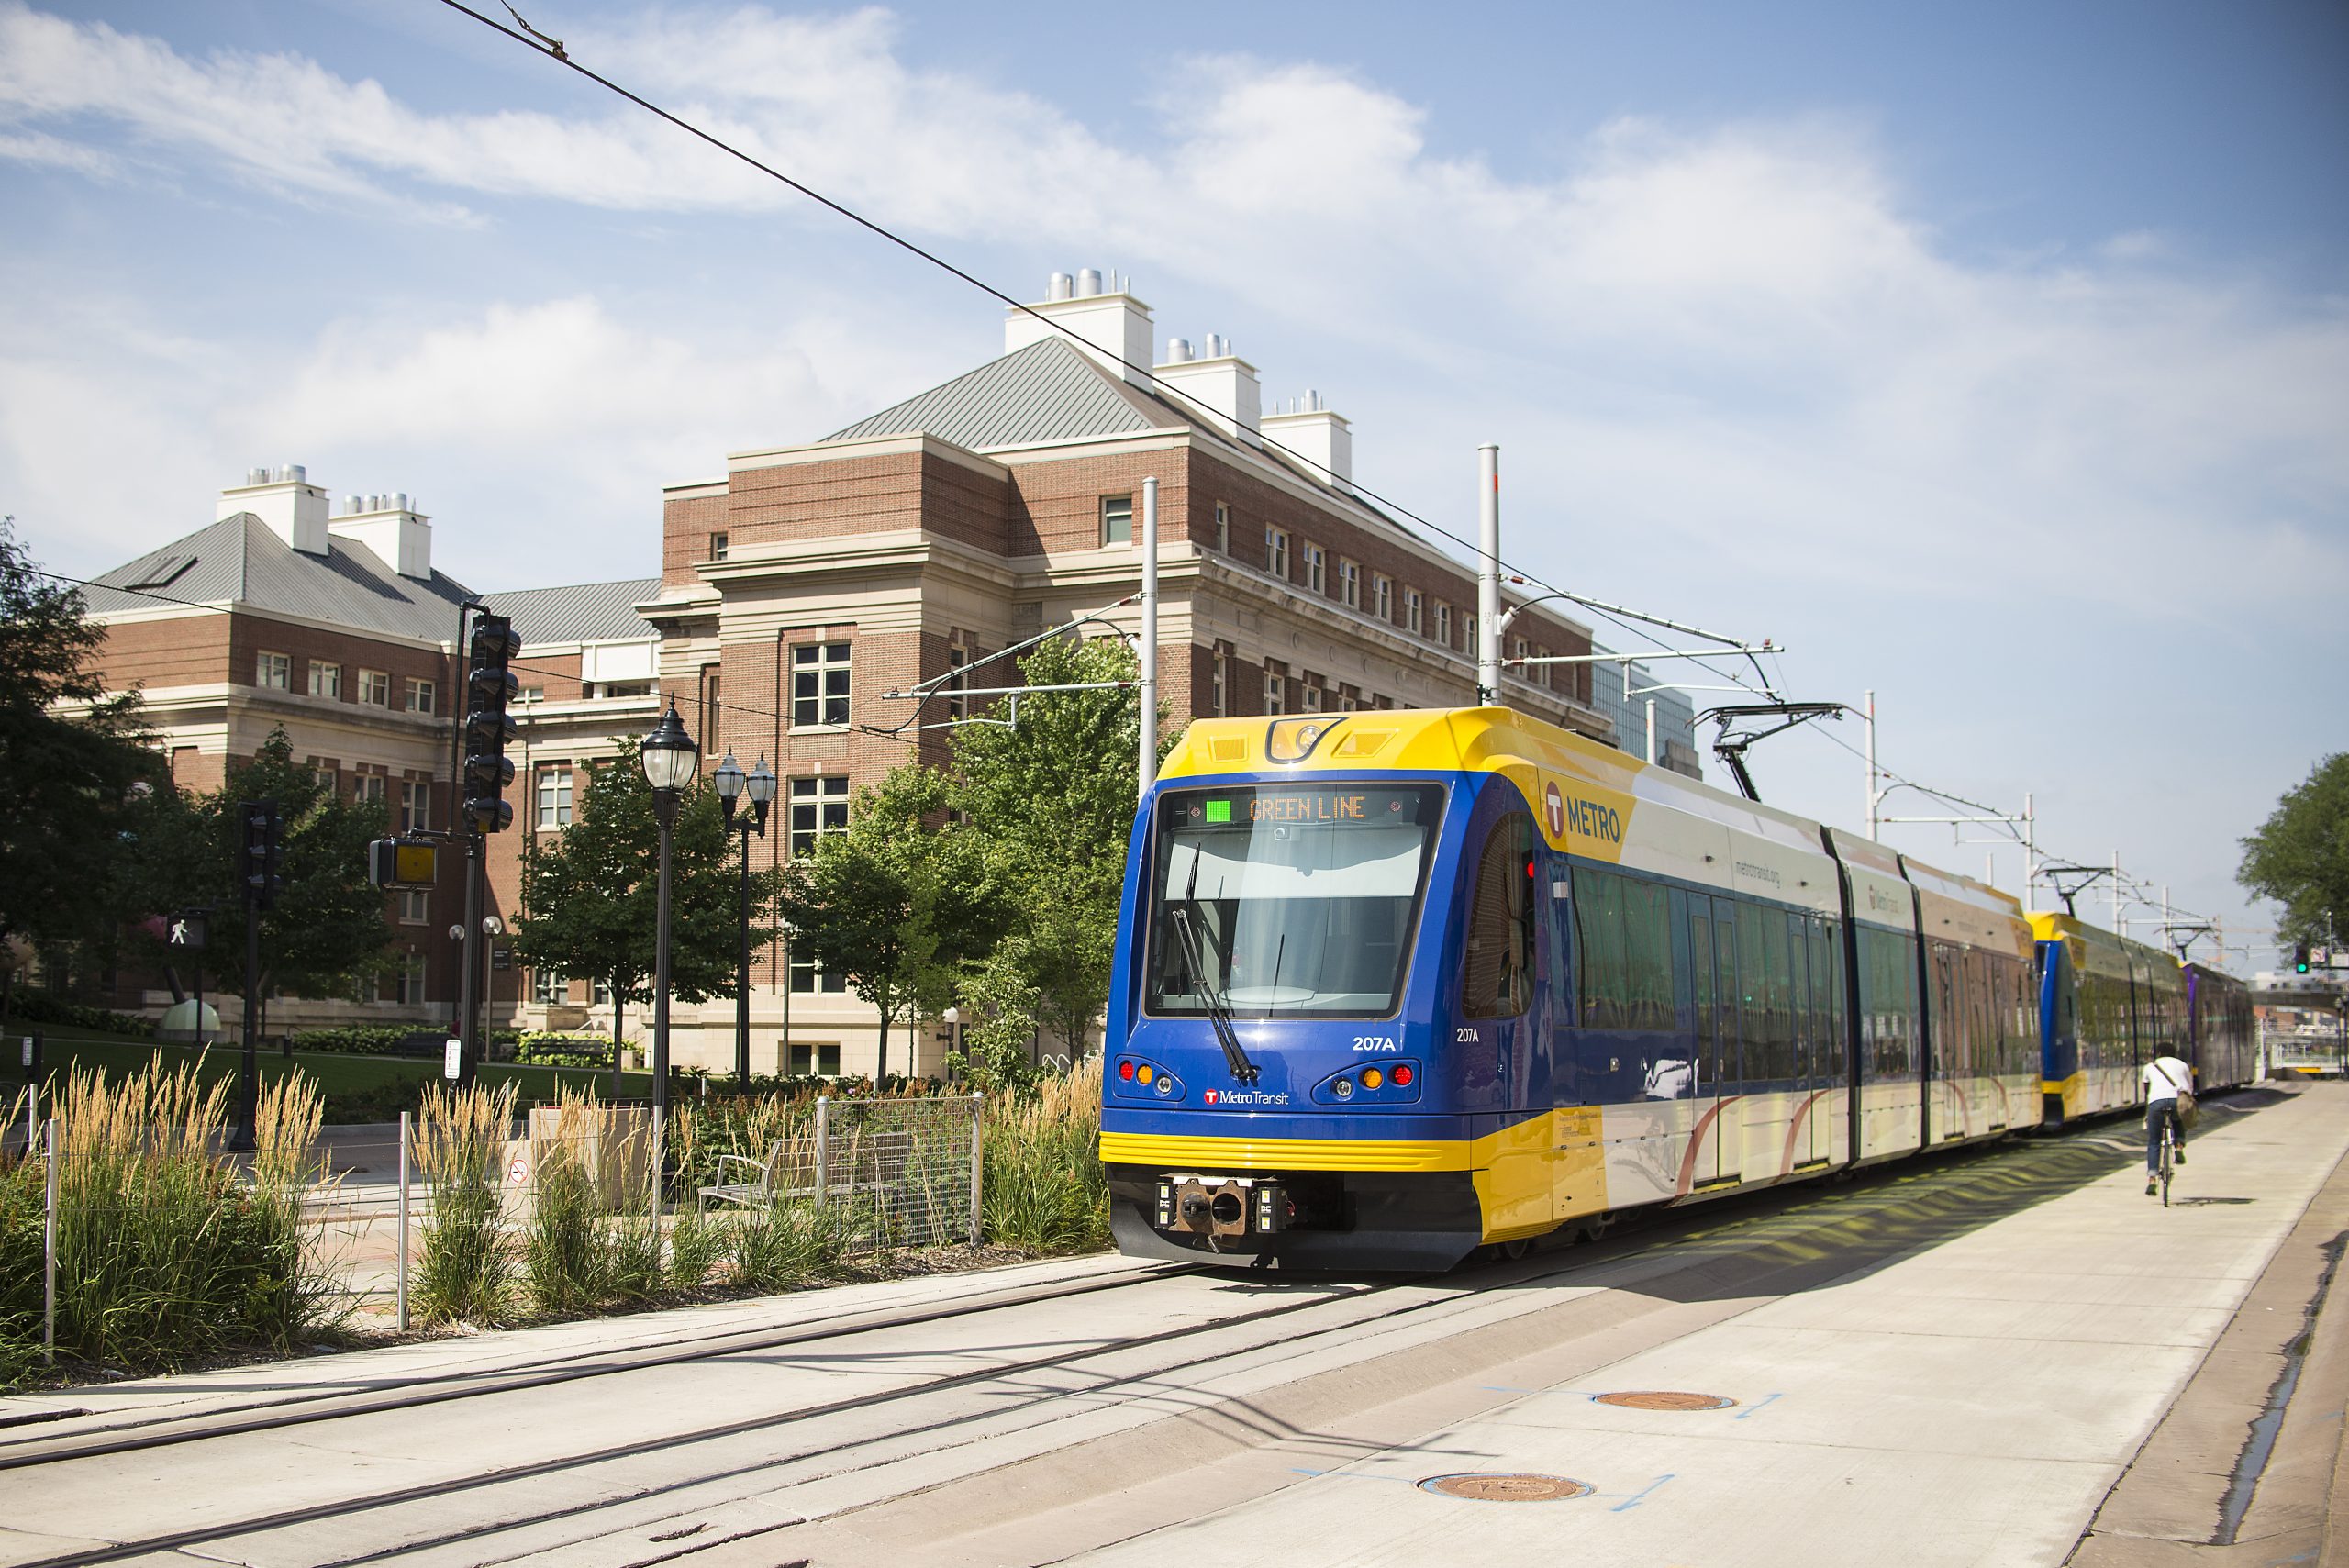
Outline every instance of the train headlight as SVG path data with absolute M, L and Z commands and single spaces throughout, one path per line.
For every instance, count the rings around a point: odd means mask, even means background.
M 1341 1100 L 1350 1099 L 1354 1092 L 1355 1085 L 1350 1077 L 1341 1077 L 1334 1080 L 1330 1085 L 1331 1093 Z

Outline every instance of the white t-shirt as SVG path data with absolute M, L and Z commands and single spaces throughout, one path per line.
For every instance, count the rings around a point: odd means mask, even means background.
M 2181 1090 L 2190 1090 L 2192 1079 L 2188 1065 L 2176 1057 L 2164 1056 L 2156 1058 L 2143 1068 L 2141 1074 L 2149 1102 L 2175 1098 Z

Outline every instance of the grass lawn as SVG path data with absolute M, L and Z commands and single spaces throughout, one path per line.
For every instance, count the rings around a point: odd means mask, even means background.
M 401 1090 L 439 1080 L 441 1064 L 436 1060 L 297 1051 L 288 1060 L 273 1048 L 260 1052 L 259 1067 L 264 1085 L 289 1072 L 300 1072 L 314 1079 L 328 1100 L 328 1120 L 395 1119 L 396 1106 L 381 1116 L 369 1113 L 373 1102 L 389 1106 Z M 167 1067 L 201 1060 L 204 1077 L 232 1076 L 239 1069 L 242 1051 L 235 1044 L 215 1043 L 202 1052 L 191 1045 L 161 1042 L 65 1027 L 43 1028 L 47 1062 L 61 1074 L 72 1063 L 119 1073 L 142 1068 L 150 1056 L 160 1052 Z M 554 1101 L 562 1085 L 592 1086 L 600 1096 L 611 1095 L 609 1070 L 486 1063 L 479 1073 L 484 1084 L 514 1082 L 518 1104 Z M 0 1057 L 0 1084 L 19 1078 L 16 1042 L 27 1029 L 11 1027 L 6 1057 Z M 622 1095 L 632 1097 L 650 1095 L 651 1074 L 623 1073 Z M 349 1115 L 337 1118 L 337 1099 L 347 1100 Z

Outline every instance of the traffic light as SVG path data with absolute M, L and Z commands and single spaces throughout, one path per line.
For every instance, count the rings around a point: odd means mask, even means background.
M 270 908 L 283 889 L 282 851 L 283 821 L 274 800 L 243 801 L 239 806 L 239 876 L 247 899 L 261 908 Z
M 369 846 L 369 878 L 375 886 L 385 888 L 421 888 L 433 886 L 437 880 L 437 846 L 429 840 L 413 838 L 372 840 Z
M 2307 974 L 2311 972 L 2310 945 L 2304 942 L 2296 944 L 2293 952 L 2294 973 L 2299 974 Z
M 514 768 L 503 751 L 517 730 L 507 706 L 518 694 L 518 683 L 508 666 L 520 647 L 507 617 L 484 614 L 476 622 L 469 646 L 470 670 L 466 684 L 466 713 L 462 739 L 464 756 L 462 784 L 464 817 L 481 833 L 500 831 L 511 824 L 514 810 L 501 796 L 514 777 Z

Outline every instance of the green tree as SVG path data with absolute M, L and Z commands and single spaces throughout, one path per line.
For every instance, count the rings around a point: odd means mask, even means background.
M 885 1080 L 891 1024 L 945 1006 L 963 962 L 987 951 L 1002 927 L 1002 911 L 985 845 L 974 828 L 944 818 L 952 797 L 943 776 L 915 764 L 894 770 L 877 787 L 859 792 L 846 830 L 820 838 L 815 853 L 796 859 L 785 868 L 778 908 L 794 931 L 793 942 L 879 1013 L 881 1029 L 874 1082 Z
M 295 757 L 285 730 L 275 728 L 250 760 L 231 767 L 220 791 L 206 795 L 160 789 L 136 804 L 128 827 L 136 854 L 117 896 L 126 916 L 161 916 L 188 906 L 214 910 L 205 967 L 232 990 L 244 984 L 243 887 L 238 873 L 243 827 L 238 806 L 246 800 L 274 799 L 281 816 L 284 890 L 261 917 L 257 991 L 317 996 L 383 973 L 392 963 L 392 933 L 382 895 L 366 878 L 366 845 L 387 831 L 387 810 L 382 802 L 344 797 Z M 158 959 L 170 955 L 150 935 L 144 945 Z
M 559 833 L 540 835 L 524 857 L 523 907 L 515 923 L 515 947 L 521 962 L 572 976 L 602 980 L 615 997 L 614 1039 L 620 1038 L 624 1005 L 651 1001 L 657 934 L 658 823 L 651 787 L 639 762 L 635 738 L 617 738 L 618 755 L 591 764 L 573 824 Z M 671 995 L 692 1002 L 735 995 L 740 933 L 740 868 L 735 837 L 727 832 L 716 790 L 702 787 L 681 801 L 673 840 Z M 754 946 L 773 938 L 774 928 L 765 917 L 777 886 L 776 873 L 752 871 L 751 940 Z
M 1048 1028 L 1075 1052 L 1084 1051 L 1088 1030 L 1106 1007 L 1112 973 L 1125 857 L 1136 807 L 1139 690 L 1131 686 L 1049 694 L 1021 698 L 1015 725 L 972 724 L 956 730 L 953 802 L 985 835 L 996 881 L 1011 892 L 1015 936 L 985 960 L 996 971 L 981 987 L 991 996 L 1030 998 L 1031 1021 Z M 1134 653 L 1123 641 L 1048 640 L 1019 660 L 1022 684 L 1043 686 L 1135 681 L 1139 673 Z M 1016 1017 L 996 1033 L 1026 1034 Z M 1173 740 L 1167 736 L 1159 746 L 1162 760 Z
M 2244 853 L 2237 876 L 2244 888 L 2282 906 L 2277 934 L 2283 942 L 2336 942 L 2349 938 L 2349 753 L 2338 753 L 2320 761 L 2304 783 L 2286 793 L 2264 826 L 2241 841 Z
M 95 662 L 105 643 L 106 630 L 86 619 L 86 602 L 78 589 L 43 578 L 14 536 L 13 518 L 0 518 L 0 943 L 12 937 L 41 941 L 108 939 L 113 913 L 107 896 L 119 879 L 127 817 L 136 805 L 135 785 L 159 773 L 136 690 L 109 695 Z M 69 716 L 54 710 L 60 703 L 76 710 Z

